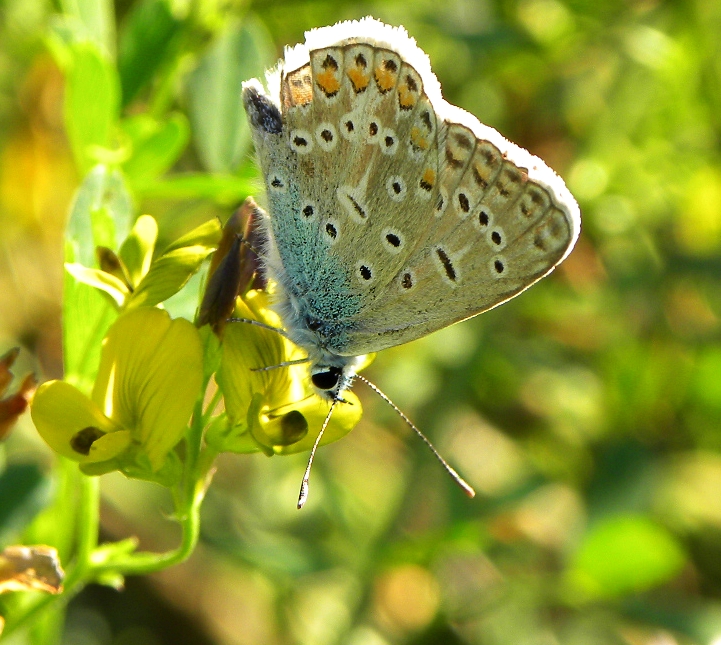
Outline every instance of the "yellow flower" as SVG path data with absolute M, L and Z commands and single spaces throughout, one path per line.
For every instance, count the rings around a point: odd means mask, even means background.
M 77 281 L 94 287 L 108 294 L 120 309 L 128 310 L 143 307 L 151 307 L 166 300 L 179 291 L 199 268 L 208 255 L 213 252 L 220 238 L 220 224 L 216 219 L 210 220 L 172 243 L 157 258 L 153 259 L 158 233 L 157 222 L 150 215 L 142 215 L 137 219 L 129 236 L 123 243 L 118 253 L 105 247 L 97 247 L 100 269 L 92 268 L 75 263 L 69 263 L 64 267 Z
M 206 442 L 217 451 L 248 452 L 262 451 L 268 455 L 293 453 L 310 450 L 330 408 L 330 403 L 316 395 L 310 383 L 309 364 L 284 365 L 289 362 L 304 359 L 305 353 L 280 334 L 281 321 L 271 308 L 274 285 L 266 282 L 257 250 L 266 247 L 261 219 L 264 215 L 252 198 L 248 198 L 225 225 L 218 249 L 212 259 L 207 284 L 198 319 L 200 325 L 209 324 L 222 339 L 216 379 L 224 398 L 226 413 L 213 421 L 206 434 Z M 336 406 L 322 440 L 323 445 L 345 436 L 360 420 L 362 409 L 358 398 L 350 392 L 343 392 L 344 403 Z M 272 329 L 267 329 L 245 322 L 229 322 L 233 319 L 254 320 Z
M 182 319 L 171 320 L 166 312 L 153 308 L 140 308 L 118 317 L 104 341 L 98 375 L 90 398 L 71 385 L 62 381 L 50 381 L 39 387 L 32 405 L 32 418 L 43 439 L 58 453 L 79 462 L 85 474 L 99 474 L 118 469 L 129 476 L 170 483 L 179 473 L 179 461 L 171 451 L 182 437 L 201 388 L 203 364 L 202 346 L 198 332 L 192 324 Z
M 330 407 L 330 403 L 316 395 L 310 384 L 308 363 L 260 371 L 256 370 L 303 358 L 305 353 L 279 333 L 244 322 L 227 324 L 224 330 L 220 364 L 216 378 L 224 396 L 228 424 L 212 427 L 206 439 L 220 450 L 239 452 L 254 452 L 260 450 L 269 455 L 301 452 L 311 448 Z M 352 392 L 343 392 L 343 399 L 348 402 L 336 406 L 322 441 L 322 445 L 337 440 L 351 431 L 361 418 L 362 410 L 360 402 Z M 268 306 L 273 294 L 252 290 L 242 299 L 238 299 L 234 317 L 255 320 L 278 329 L 281 323 L 277 316 Z

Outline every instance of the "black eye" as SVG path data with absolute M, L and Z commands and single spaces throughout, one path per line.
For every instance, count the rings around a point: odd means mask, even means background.
M 311 376 L 311 380 L 314 386 L 321 390 L 331 390 L 336 387 L 339 381 L 341 374 L 340 368 L 334 367 L 329 367 L 323 371 L 317 372 Z

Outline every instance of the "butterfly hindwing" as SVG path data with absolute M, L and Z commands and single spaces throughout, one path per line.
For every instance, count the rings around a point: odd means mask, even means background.
M 404 343 L 493 307 L 521 292 L 553 269 L 571 249 L 580 229 L 579 209 L 560 179 L 539 159 L 511 143 L 466 112 L 444 102 L 427 58 L 405 31 L 368 19 L 310 31 L 305 45 L 288 50 L 279 73 L 276 102 L 282 114 L 282 142 L 253 133 L 268 189 L 272 231 L 277 249 L 273 274 L 311 318 L 331 319 L 345 331 L 330 341 L 328 351 L 341 356 L 354 356 Z M 282 190 L 272 184 L 280 178 Z

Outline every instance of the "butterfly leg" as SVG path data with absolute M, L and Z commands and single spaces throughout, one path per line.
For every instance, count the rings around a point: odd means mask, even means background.
M 239 322 L 249 324 L 271 331 L 275 332 L 287 339 L 290 340 L 287 334 L 283 329 L 271 326 L 259 321 L 251 319 L 243 318 L 229 318 L 227 322 L 235 323 Z
M 255 368 L 251 368 L 251 371 L 255 372 L 259 372 L 268 371 L 279 368 L 302 364 L 309 362 L 310 358 L 307 357 L 305 358 L 288 361 L 283 362 L 275 365 L 263 367 Z

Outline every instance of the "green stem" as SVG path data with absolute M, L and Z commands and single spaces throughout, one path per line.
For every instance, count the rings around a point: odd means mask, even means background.
M 95 578 L 105 573 L 118 573 L 124 575 L 146 575 L 166 568 L 184 561 L 191 555 L 198 541 L 200 530 L 200 509 L 205 491 L 204 481 L 198 480 L 196 485 L 192 499 L 190 504 L 180 521 L 182 532 L 181 544 L 176 549 L 163 553 L 140 552 L 120 556 L 106 562 L 95 564 L 92 569 L 92 573 Z
M 78 529 L 76 561 L 74 571 L 86 569 L 90 563 L 91 554 L 97 546 L 99 529 L 99 513 L 100 497 L 99 478 L 95 477 L 81 476 L 80 481 L 80 499 L 77 522 Z

